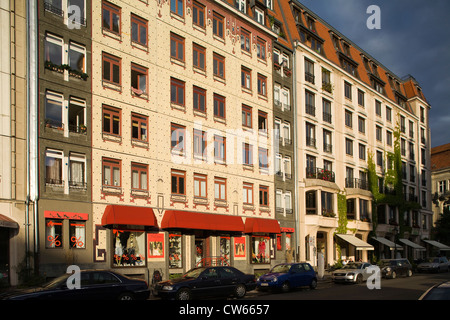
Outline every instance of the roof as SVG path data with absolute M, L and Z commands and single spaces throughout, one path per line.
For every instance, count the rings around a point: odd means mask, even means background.
M 439 170 L 446 168 L 450 168 L 450 143 L 448 143 L 431 149 L 431 169 L 432 171 Z

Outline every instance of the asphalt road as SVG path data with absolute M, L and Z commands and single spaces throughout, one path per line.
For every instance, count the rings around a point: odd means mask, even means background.
M 450 273 L 440 273 L 436 274 L 415 274 L 411 277 L 401 277 L 394 279 L 381 279 L 380 285 L 380 289 L 369 289 L 365 283 L 359 284 L 335 284 L 329 280 L 319 281 L 318 286 L 315 290 L 305 289 L 296 289 L 286 293 L 275 293 L 252 291 L 248 293 L 244 300 L 339 300 L 418 300 L 422 294 L 432 286 L 441 282 L 450 280 Z

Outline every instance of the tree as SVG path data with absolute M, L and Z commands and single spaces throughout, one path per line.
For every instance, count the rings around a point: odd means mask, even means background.
M 450 207 L 446 206 L 442 214 L 440 214 L 440 218 L 436 221 L 436 226 L 434 232 L 436 239 L 437 240 L 443 243 L 448 244 L 450 243 Z

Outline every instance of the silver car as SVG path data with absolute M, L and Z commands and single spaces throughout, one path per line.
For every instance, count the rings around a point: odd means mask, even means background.
M 446 257 L 433 257 L 431 258 L 430 258 L 425 262 L 420 263 L 417 267 L 418 272 L 446 272 L 450 271 L 450 264 Z
M 333 272 L 332 274 L 332 278 L 334 282 L 358 283 L 360 283 L 368 279 L 372 273 L 369 273 L 367 268 L 371 266 L 371 264 L 366 262 L 350 262 L 340 269 Z

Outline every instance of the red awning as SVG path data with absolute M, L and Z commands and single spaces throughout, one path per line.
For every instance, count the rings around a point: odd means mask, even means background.
M 182 229 L 205 230 L 219 231 L 240 232 L 244 232 L 244 225 L 241 217 L 236 216 L 217 214 L 209 214 L 205 213 L 171 210 L 167 210 L 164 215 L 161 225 L 161 229 Z
M 102 226 L 107 227 L 112 227 L 116 228 L 121 227 L 126 228 L 141 227 L 139 228 L 152 227 L 157 227 L 157 220 L 155 216 L 152 208 L 132 206 L 112 205 L 108 205 L 106 208 L 102 217 Z
M 251 218 L 246 218 L 245 225 L 245 233 L 270 233 L 277 234 L 281 233 L 281 230 L 278 221 L 274 219 Z
M 18 223 L 12 219 L 4 215 L 0 214 L 0 227 L 11 228 L 15 229 L 20 227 L 19 226 Z

